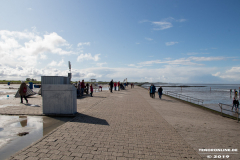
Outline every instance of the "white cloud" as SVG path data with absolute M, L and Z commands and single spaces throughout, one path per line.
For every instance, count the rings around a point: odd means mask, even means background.
M 97 63 L 96 66 L 103 67 L 101 66 L 108 64 L 105 62 L 103 63 Z
M 159 21 L 157 22 L 152 22 L 152 23 L 155 27 L 152 29 L 157 30 L 162 30 L 167 29 L 173 27 L 172 23 L 164 21 Z
M 31 8 L 26 8 L 29 10 L 34 10 Z
M 185 22 L 187 20 L 185 19 L 180 19 L 175 21 L 179 22 Z
M 150 41 L 154 40 L 153 39 L 145 37 L 146 40 Z
M 165 44 L 166 46 L 170 46 L 178 43 L 179 42 L 166 42 Z
M 92 57 L 91 53 L 85 53 L 87 54 L 82 54 L 77 57 L 77 61 L 90 60 L 97 61 L 101 58 L 99 58 L 100 54 L 97 54 L 93 56 Z
M 199 61 L 217 61 L 227 59 L 226 57 L 189 57 L 190 60 Z
M 133 64 L 129 64 L 128 66 L 131 67 L 135 67 L 137 65 Z
M 127 77 L 129 81 L 143 82 L 147 81 L 154 82 L 158 81 L 162 82 L 185 83 L 206 82 L 210 83 L 211 82 L 208 77 L 212 78 L 217 76 L 223 83 L 226 79 L 233 82 L 238 80 L 240 80 L 240 67 L 234 67 L 229 70 L 224 72 L 218 73 L 219 68 L 213 67 L 186 66 L 172 65 L 166 65 L 158 69 L 142 68 L 134 68 L 130 67 L 122 68 L 97 67 L 82 69 L 76 69 L 72 68 L 72 72 L 73 76 L 72 80 L 75 81 L 81 79 L 90 80 L 88 79 L 95 78 L 98 80 L 105 81 L 109 81 L 112 79 L 115 81 L 121 81 Z M 40 80 L 42 76 L 68 76 L 68 69 L 64 70 L 57 69 L 52 67 L 47 67 L 39 69 L 26 67 L 24 66 L 20 66 L 13 68 L 6 66 L 0 66 L 0 79 L 24 80 L 28 77 L 33 78 Z
M 78 46 L 81 46 L 86 45 L 90 46 L 90 42 L 85 42 L 81 43 L 82 42 L 78 43 L 77 47 Z
M 31 32 L 30 32 L 26 30 L 22 32 L 16 31 L 0 30 L 0 57 L 1 55 L 0 63 L 4 65 L 10 66 L 14 68 L 16 65 L 34 67 L 37 63 L 38 59 L 45 59 L 47 58 L 47 54 L 54 54 L 65 55 L 74 54 L 76 53 L 71 50 L 64 49 L 70 46 L 68 42 L 56 33 L 55 32 L 47 34 L 42 35 L 42 36 L 35 32 L 37 27 L 33 27 L 33 31 Z M 10 59 L 11 61 L 8 60 Z
M 136 42 L 135 44 L 137 44 L 137 45 L 141 43 Z
M 64 64 L 64 60 L 62 58 L 61 62 L 60 60 L 58 64 L 57 62 L 53 60 L 52 62 L 47 65 L 50 66 L 67 66 L 65 65 Z
M 158 60 L 148 61 L 137 63 L 141 66 L 149 66 L 155 64 L 163 64 L 178 65 L 201 65 L 203 64 L 199 64 L 191 62 L 191 61 L 190 59 L 180 58 L 180 59 L 165 61 Z
M 204 61 L 218 61 L 228 59 L 225 57 L 192 57 L 194 56 L 186 58 L 181 58 L 173 60 L 170 59 L 172 58 L 164 58 L 167 60 L 163 61 L 159 60 L 146 61 L 138 63 L 138 65 L 143 66 L 149 66 L 155 64 L 161 64 L 178 65 L 204 65 L 202 64 L 196 63 L 197 60 L 197 62 Z M 196 62 L 193 62 L 194 61 Z
M 214 76 L 219 77 L 226 80 L 234 82 L 239 82 L 240 80 L 240 67 L 233 67 L 230 69 L 225 71 L 214 73 L 216 74 L 211 74 Z
M 185 55 L 192 55 L 205 54 L 210 54 L 208 53 L 200 53 L 194 52 L 190 52 Z
M 143 20 L 138 22 L 141 23 L 150 22 L 153 26 L 154 24 L 154 28 L 152 29 L 157 30 L 163 30 L 168 29 L 174 26 L 173 25 L 172 23 L 175 22 L 184 22 L 187 20 L 185 19 L 179 19 L 177 20 L 172 17 L 168 17 L 168 18 L 163 19 L 160 21 L 155 21 Z

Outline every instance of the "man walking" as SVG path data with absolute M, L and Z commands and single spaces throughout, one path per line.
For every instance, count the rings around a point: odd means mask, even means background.
M 109 84 L 110 88 L 110 92 L 112 93 L 113 85 L 113 80 L 111 80 Z
M 163 91 L 162 87 L 160 86 L 158 90 L 159 97 L 161 100 L 162 95 L 162 91 Z

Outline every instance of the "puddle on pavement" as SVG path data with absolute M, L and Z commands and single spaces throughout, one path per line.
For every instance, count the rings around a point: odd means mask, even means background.
M 35 116 L 12 116 L 0 115 L 0 160 L 8 158 L 15 153 L 24 148 L 30 145 L 40 139 L 45 135 L 64 123 L 72 119 L 74 117 L 57 117 Z M 18 133 L 22 133 L 23 132 L 27 132 L 29 133 L 24 136 L 18 136 Z

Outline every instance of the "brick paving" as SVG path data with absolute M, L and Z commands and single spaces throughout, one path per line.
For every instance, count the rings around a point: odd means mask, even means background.
M 148 96 L 147 91 L 139 87 L 132 89 L 128 86 L 127 90 L 112 93 L 106 92 L 94 93 L 94 97 L 86 97 L 78 100 L 78 110 L 79 114 L 69 122 L 62 125 L 51 132 L 35 143 L 12 156 L 8 159 L 39 159 L 65 159 L 69 160 L 76 159 L 82 160 L 93 159 L 107 159 L 122 160 L 129 159 L 129 160 L 138 159 L 202 159 L 201 157 L 184 139 L 150 104 L 143 96 Z M 142 95 L 143 91 L 146 94 Z

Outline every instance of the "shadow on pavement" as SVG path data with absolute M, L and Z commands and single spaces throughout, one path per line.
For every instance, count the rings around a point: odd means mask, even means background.
M 28 103 L 23 105 L 27 106 L 36 107 L 41 107 L 38 105 L 36 105 Z
M 70 122 L 74 122 L 87 123 L 93 124 L 104 125 L 109 125 L 109 123 L 104 119 L 102 119 L 90 116 L 84 114 L 78 113 L 77 117 L 76 117 Z

